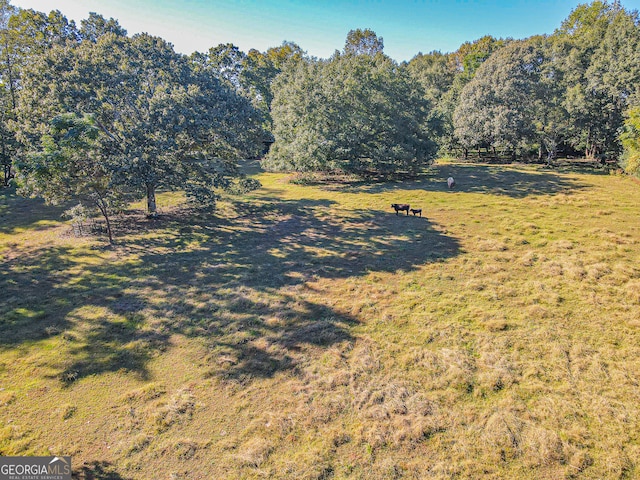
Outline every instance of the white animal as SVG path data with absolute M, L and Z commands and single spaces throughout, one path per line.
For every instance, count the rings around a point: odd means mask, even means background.
M 449 177 L 447 180 L 447 184 L 449 189 L 453 188 L 455 185 L 455 181 L 453 177 Z

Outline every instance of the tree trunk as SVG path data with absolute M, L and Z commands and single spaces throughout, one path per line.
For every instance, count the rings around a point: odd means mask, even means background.
M 547 165 L 550 166 L 551 166 L 552 162 L 556 155 L 555 154 L 555 148 L 553 147 L 551 148 L 547 148 Z
M 106 222 L 106 227 L 109 244 L 112 245 L 114 244 L 113 239 L 111 225 L 107 206 L 102 200 L 96 201 L 96 203 Z
M 464 159 L 467 160 L 468 158 L 468 150 L 467 148 L 463 148 L 464 154 Z
M 11 161 L 9 161 L 6 149 L 7 142 L 3 136 L 0 140 L 2 143 L 2 150 L 1 154 L 3 161 L 3 184 L 6 188 L 9 184 L 9 180 L 12 178 L 11 173 Z
M 147 211 L 148 211 L 147 215 L 153 217 L 157 216 L 157 210 L 155 192 L 155 186 L 151 184 L 147 184 Z
M 114 244 L 113 239 L 111 226 L 110 221 L 108 214 L 105 213 L 104 216 L 106 223 L 107 233 L 110 245 L 112 245 Z
M 12 178 L 11 171 L 11 165 L 9 164 L 5 164 L 4 167 L 4 185 L 6 188 L 9 184 L 10 179 Z
M 595 157 L 595 150 L 596 152 L 595 142 L 591 142 L 591 129 L 589 129 L 587 136 L 586 142 L 585 153 L 585 157 L 588 159 L 593 160 Z

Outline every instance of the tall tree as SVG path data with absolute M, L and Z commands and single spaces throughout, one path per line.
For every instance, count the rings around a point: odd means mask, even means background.
M 634 175 L 640 177 L 640 107 L 632 107 L 627 113 L 623 131 L 621 135 L 621 141 L 624 148 L 624 152 L 621 161 L 621 165 L 628 174 Z
M 81 27 L 79 31 L 79 34 L 82 40 L 95 42 L 103 35 L 110 33 L 120 36 L 127 36 L 127 31 L 119 25 L 118 21 L 112 18 L 106 19 L 101 15 L 91 11 L 87 19 L 81 20 Z
M 262 114 L 264 128 L 269 131 L 273 128 L 270 113 L 273 96 L 271 85 L 274 79 L 283 69 L 299 61 L 305 56 L 305 52 L 295 43 L 285 41 L 282 45 L 268 49 L 265 53 L 252 49 L 246 54 L 236 46 L 230 43 L 222 44 L 212 48 L 206 53 L 196 52 L 189 57 L 196 69 L 206 70 L 237 93 L 249 99 L 252 103 Z M 267 134 L 265 140 L 272 138 Z
M 565 106 L 570 116 L 569 140 L 575 147 L 583 150 L 586 156 L 592 158 L 601 153 L 617 154 L 620 150 L 618 134 L 624 120 L 622 115 L 632 94 L 627 88 L 638 85 L 638 13 L 630 13 L 624 10 L 619 2 L 594 1 L 590 4 L 581 5 L 574 9 L 554 35 L 569 46 L 563 58 L 567 87 Z
M 460 101 L 454 113 L 454 123 L 457 137 L 466 148 L 478 147 L 483 144 L 493 147 L 494 151 L 499 147 L 509 150 L 515 156 L 516 149 L 535 136 L 534 125 L 537 99 L 543 97 L 544 93 L 539 89 L 545 61 L 543 39 L 534 37 L 526 41 L 512 42 L 494 54 L 481 65 L 473 79 L 462 90 Z
M 244 89 L 241 78 L 246 58 L 246 54 L 233 44 L 227 43 L 210 48 L 206 54 L 195 52 L 191 58 L 193 62 L 208 70 L 221 81 L 225 83 L 231 88 L 239 92 Z
M 11 175 L 11 164 L 13 160 L 20 151 L 20 144 L 16 141 L 12 126 L 15 122 L 18 93 L 21 86 L 22 69 L 30 62 L 32 57 L 41 54 L 54 44 L 58 45 L 77 40 L 77 33 L 74 22 L 70 22 L 58 11 L 52 11 L 49 15 L 32 10 L 21 10 L 13 8 L 7 0 L 0 0 L 0 75 L 2 91 L 0 95 L 0 139 L 2 143 L 0 151 L 0 160 L 3 166 L 5 185 Z
M 72 113 L 58 115 L 51 120 L 49 127 L 49 132 L 41 138 L 41 150 L 32 152 L 28 156 L 17 161 L 17 168 L 23 194 L 42 197 L 50 204 L 58 204 L 73 199 L 83 205 L 97 208 L 105 220 L 109 243 L 114 244 L 110 217 L 114 212 L 118 211 L 126 197 L 125 191 L 113 181 L 114 168 L 100 151 L 99 141 L 100 131 L 96 126 L 94 118 L 89 115 L 80 116 Z
M 453 115 L 464 86 L 472 80 L 479 67 L 495 52 L 507 44 L 509 40 L 497 39 L 488 35 L 471 42 L 464 42 L 455 53 L 445 54 L 438 52 L 432 52 L 428 54 L 418 54 L 408 64 L 409 71 L 414 79 L 422 84 L 427 100 L 434 103 L 435 112 L 438 116 L 441 127 L 441 133 L 438 140 L 442 152 L 448 153 L 461 146 L 467 153 L 469 141 L 465 141 L 463 145 L 459 145 L 454 133 Z
M 273 109 L 275 144 L 264 165 L 277 169 L 333 171 L 338 170 L 360 174 L 390 174 L 398 172 L 415 172 L 434 157 L 436 148 L 429 122 L 430 107 L 418 85 L 411 80 L 406 71 L 380 52 L 373 56 L 366 54 L 344 54 L 337 53 L 328 61 L 307 61 L 300 64 L 295 69 L 283 72 L 275 82 Z
M 443 54 L 438 51 L 416 55 L 406 66 L 411 77 L 421 85 L 426 99 L 433 105 L 433 116 L 437 118 L 440 126 L 437 142 L 443 152 L 450 152 L 453 147 L 453 132 L 452 117 L 453 109 L 451 93 L 456 72 L 453 54 Z
M 94 41 L 84 41 L 79 45 L 54 46 L 29 65 L 20 102 L 20 133 L 22 140 L 36 150 L 52 113 L 74 112 L 91 114 L 100 133 L 99 142 L 103 158 L 117 158 L 114 181 L 133 189 L 146 197 L 148 214 L 156 215 L 156 192 L 158 188 L 184 189 L 190 199 L 199 205 L 213 205 L 217 197 L 216 189 L 228 187 L 238 175 L 237 158 L 257 155 L 260 117 L 245 98 L 240 97 L 207 72 L 194 70 L 186 58 L 174 52 L 172 47 L 162 39 L 144 34 L 130 38 L 107 32 Z
M 0 0 L 0 162 L 3 172 L 2 185 L 7 186 L 12 176 L 12 162 L 17 146 L 14 136 L 9 126 L 15 114 L 16 100 L 15 58 L 14 57 L 8 24 L 10 16 L 15 12 L 7 0 Z
M 242 72 L 242 83 L 245 85 L 250 97 L 254 103 L 254 105 L 262 111 L 264 115 L 267 129 L 271 131 L 272 125 L 270 113 L 273 98 L 272 85 L 274 79 L 281 71 L 274 63 L 268 55 L 257 50 L 253 49 L 247 53 L 244 64 L 244 68 Z
M 375 32 L 369 29 L 355 29 L 348 33 L 344 48 L 344 54 L 367 55 L 373 56 L 383 52 L 384 47 L 383 38 L 378 36 Z
M 538 142 L 538 159 L 542 160 L 545 151 L 548 165 L 556 157 L 561 146 L 565 143 L 570 130 L 569 115 L 565 106 L 567 86 L 563 60 L 566 50 L 566 45 L 562 42 L 557 42 L 554 37 L 530 37 L 529 42 L 533 43 L 538 55 L 538 70 L 536 75 L 529 79 L 534 82 L 532 86 L 532 116 L 533 126 L 535 130 L 534 137 L 528 139 L 532 148 Z
M 296 64 L 306 57 L 306 52 L 298 45 L 294 42 L 289 41 L 285 41 L 279 46 L 270 48 L 266 51 L 266 55 L 271 62 L 273 63 L 274 67 L 280 71 L 282 70 L 291 64 Z
M 512 39 L 497 39 L 490 35 L 486 35 L 472 42 L 464 42 L 452 55 L 455 68 L 458 73 L 456 77 L 457 81 L 461 84 L 460 89 L 474 77 L 476 72 L 481 65 L 490 58 L 491 55 L 509 43 Z

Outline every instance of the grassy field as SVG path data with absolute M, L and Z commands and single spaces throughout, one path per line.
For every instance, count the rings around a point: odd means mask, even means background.
M 160 196 L 161 219 L 147 219 L 133 210 L 115 223 L 118 246 L 108 249 L 103 238 L 73 236 L 58 210 L 0 189 L 0 455 L 72 455 L 75 476 L 82 479 L 401 478 L 607 479 L 640 478 L 640 185 L 627 177 L 517 166 L 440 164 L 418 180 L 385 184 L 293 184 L 282 174 L 257 173 L 264 187 L 247 196 L 225 198 L 214 216 L 190 215 L 180 208 L 180 195 Z M 408 203 L 423 210 L 423 217 L 395 216 L 390 203 Z M 445 180 L 451 174 L 458 180 L 454 191 L 447 190 Z

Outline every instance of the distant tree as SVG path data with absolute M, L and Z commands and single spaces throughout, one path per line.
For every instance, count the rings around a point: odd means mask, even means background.
M 624 148 L 624 152 L 621 161 L 621 165 L 628 174 L 640 177 L 640 107 L 632 107 L 627 113 L 623 132 L 621 136 L 621 141 Z
M 270 131 L 272 127 L 271 116 L 271 104 L 273 99 L 272 84 L 275 78 L 281 71 L 267 55 L 256 50 L 252 49 L 247 53 L 244 64 L 244 68 L 242 72 L 242 82 L 246 87 L 246 89 L 255 106 L 263 113 L 265 120 L 265 127 Z
M 344 49 L 344 54 L 367 55 L 373 56 L 384 51 L 383 37 L 378 37 L 375 32 L 369 29 L 355 29 L 348 33 Z
M 640 18 L 637 11 L 629 12 L 619 7 L 612 7 L 609 13 L 609 20 L 601 42 L 593 53 L 587 73 L 592 88 L 604 88 L 613 102 L 620 108 L 626 108 L 631 104 L 639 101 L 640 87 Z
M 206 54 L 194 53 L 191 58 L 194 63 L 199 65 L 206 69 L 221 81 L 225 83 L 231 88 L 239 92 L 243 91 L 243 86 L 241 82 L 241 76 L 243 71 L 246 58 L 246 54 L 237 47 L 231 43 L 226 43 L 210 48 Z
M 538 142 L 538 159 L 542 160 L 545 151 L 548 165 L 557 156 L 559 148 L 566 140 L 570 130 L 570 118 L 565 106 L 567 86 L 563 60 L 566 48 L 562 42 L 558 43 L 553 37 L 545 37 L 539 36 L 529 38 L 527 43 L 531 43 L 538 57 L 538 70 L 535 76 L 529 78 L 533 82 L 532 89 L 532 118 L 534 130 L 534 137 L 528 139 L 532 149 Z
M 483 51 L 474 52 L 470 44 L 460 49 L 456 61 L 459 69 L 476 72 L 459 94 L 454 117 L 455 133 L 464 148 L 482 145 L 525 151 L 538 148 L 540 157 L 545 150 L 549 161 L 554 158 L 561 145 L 568 145 L 584 151 L 586 157 L 594 158 L 598 155 L 617 156 L 621 150 L 619 134 L 624 119 L 623 114 L 637 100 L 640 90 L 640 34 L 638 13 L 625 11 L 619 3 L 596 2 L 578 6 L 551 37 L 532 37 L 524 41 L 513 42 L 496 50 L 487 57 Z M 450 90 L 455 98 L 456 87 L 467 75 L 457 75 Z M 493 45 L 488 40 L 479 44 Z M 481 66 L 476 68 L 478 60 L 482 60 Z
M 276 77 L 285 69 L 294 68 L 307 57 L 306 52 L 298 45 L 295 42 L 285 41 L 280 46 L 269 48 L 264 54 L 252 49 L 247 56 L 247 59 L 244 78 L 247 84 L 252 86 L 259 98 L 263 101 L 267 108 L 266 111 L 270 113 L 273 97 L 272 84 Z
M 418 54 L 405 66 L 413 79 L 421 84 L 426 99 L 433 105 L 432 115 L 436 118 L 440 126 L 437 142 L 444 152 L 452 151 L 453 145 L 453 135 L 451 95 L 450 94 L 456 74 L 454 59 L 453 55 L 435 51 L 428 54 Z
M 12 176 L 12 162 L 17 146 L 13 133 L 10 129 L 9 125 L 15 115 L 16 97 L 15 91 L 16 85 L 15 61 L 8 26 L 10 16 L 15 12 L 7 0 L 0 0 L 0 162 L 3 172 L 2 185 L 7 186 Z
M 407 67 L 412 76 L 418 80 L 423 86 L 425 91 L 425 95 L 434 103 L 439 102 L 446 93 L 452 86 L 456 73 L 455 65 L 452 54 L 444 54 L 438 51 L 434 51 L 427 54 L 418 53 L 407 65 Z
M 486 35 L 472 42 L 466 42 L 461 45 L 457 51 L 452 54 L 455 68 L 458 73 L 456 77 L 461 84 L 462 87 L 471 80 L 480 66 L 495 52 L 499 50 L 510 42 L 510 39 L 497 39 L 490 35 Z
M 127 31 L 119 25 L 118 21 L 112 18 L 106 19 L 102 16 L 91 11 L 87 19 L 81 20 L 81 27 L 79 31 L 79 34 L 82 40 L 95 42 L 103 35 L 110 33 L 120 36 L 127 36 Z
M 271 61 L 275 68 L 281 71 L 289 65 L 292 64 L 296 64 L 306 57 L 306 52 L 298 45 L 294 42 L 288 41 L 284 41 L 279 47 L 272 47 L 267 50 L 266 53 L 267 58 Z
M 469 150 L 485 146 L 489 146 L 493 141 L 489 120 L 490 111 L 488 106 L 483 109 L 481 102 L 483 98 L 487 98 L 491 87 L 487 82 L 479 81 L 469 83 L 463 90 L 460 100 L 456 107 L 452 117 L 453 124 L 456 141 L 464 151 L 466 159 Z
M 544 93 L 539 89 L 545 63 L 543 39 L 534 37 L 526 41 L 513 42 L 498 51 L 482 64 L 474 77 L 461 92 L 460 101 L 454 113 L 454 122 L 456 135 L 465 148 L 472 148 L 485 144 L 494 148 L 501 147 L 511 151 L 514 156 L 516 149 L 534 138 L 537 100 L 544 97 Z
M 374 174 L 390 174 L 398 172 L 415 172 L 433 158 L 436 148 L 428 120 L 431 109 L 422 92 L 404 69 L 380 52 L 373 56 L 336 53 L 329 61 L 304 61 L 295 68 L 284 72 L 275 81 L 273 109 L 275 143 L 265 163 L 269 168 L 302 171 L 328 171 L 339 170 L 363 175 Z
M 24 63 L 28 63 L 31 57 L 42 53 L 55 45 L 62 45 L 68 42 L 78 42 L 80 37 L 74 21 L 70 21 L 58 10 L 52 11 L 48 14 L 31 10 L 18 9 L 10 18 L 8 24 L 9 31 L 15 55 Z
M 613 3 L 597 1 L 576 7 L 553 36 L 568 45 L 563 58 L 567 89 L 565 107 L 570 117 L 569 141 L 576 148 L 584 150 L 586 156 L 592 158 L 599 154 L 609 154 L 616 155 L 620 152 L 619 131 L 624 121 L 623 113 L 627 108 L 632 97 L 636 97 L 639 83 L 638 22 L 637 12 L 626 12 L 618 1 Z
M 190 59 L 195 68 L 205 70 L 214 76 L 237 93 L 249 99 L 252 103 L 262 114 L 263 126 L 267 131 L 271 131 L 272 125 L 270 113 L 273 96 L 271 85 L 276 76 L 285 68 L 302 59 L 305 53 L 296 43 L 284 41 L 281 46 L 270 48 L 264 53 L 252 49 L 246 54 L 233 44 L 222 44 L 210 49 L 206 54 L 197 52 L 191 55 Z M 266 134 L 265 139 L 271 139 L 270 135 Z
M 305 60 L 282 72 L 273 83 L 273 92 L 272 115 L 276 142 L 263 162 L 263 166 L 275 170 L 313 171 L 330 169 L 328 155 L 325 151 L 327 145 L 320 131 L 320 121 L 323 115 L 322 71 L 321 61 Z
M 432 52 L 428 54 L 419 54 L 410 61 L 407 66 L 413 78 L 420 82 L 424 89 L 427 100 L 434 104 L 435 113 L 438 117 L 440 126 L 440 133 L 438 142 L 443 153 L 452 152 L 454 148 L 461 147 L 467 152 L 469 142 L 474 143 L 478 139 L 465 141 L 464 145 L 460 145 L 454 135 L 453 115 L 464 86 L 472 80 L 477 70 L 492 54 L 500 49 L 510 41 L 497 39 L 491 36 L 485 36 L 473 42 L 466 42 L 455 52 L 448 54 L 443 54 L 439 52 Z

